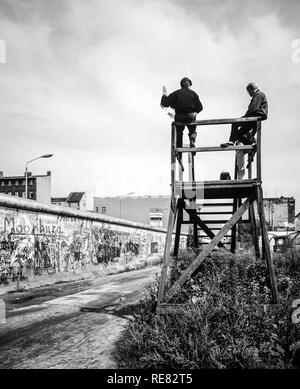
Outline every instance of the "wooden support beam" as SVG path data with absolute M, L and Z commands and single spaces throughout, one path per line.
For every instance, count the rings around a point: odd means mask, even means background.
M 158 302 L 159 304 L 162 300 L 163 301 L 167 276 L 167 272 L 170 259 L 170 252 L 172 240 L 173 231 L 175 218 L 175 214 L 177 207 L 177 203 L 175 208 L 174 210 L 171 204 L 169 212 L 168 228 L 167 232 L 165 245 L 164 250 L 163 263 L 162 267 L 159 287 L 158 292 Z
M 160 281 L 158 291 L 158 304 L 163 300 L 165 292 L 165 288 L 167 276 L 168 267 L 170 259 L 170 251 L 172 240 L 173 230 L 176 216 L 177 206 L 177 201 L 175 195 L 175 189 L 176 165 L 176 156 L 175 152 L 176 140 L 177 136 L 175 123 L 173 122 L 171 126 L 171 162 L 171 202 L 169 212 L 168 226 L 164 250 L 163 263 L 161 273 Z
M 242 146 L 236 146 L 222 147 L 216 146 L 196 147 L 191 148 L 189 147 L 184 147 L 176 148 L 176 151 L 180 153 L 201 152 L 217 152 L 236 151 L 240 150 L 247 151 L 251 151 L 255 149 L 255 146 L 249 145 L 246 145 Z
M 231 246 L 230 250 L 233 254 L 235 252 L 236 248 L 236 239 L 237 229 L 237 225 L 235 224 L 232 229 L 231 232 Z M 239 153 L 236 153 L 235 158 L 234 177 L 235 181 L 238 177 L 238 158 L 237 154 Z M 237 211 L 238 205 L 238 201 L 236 197 L 234 197 L 233 202 L 233 208 L 232 210 L 233 214 Z
M 252 236 L 253 242 L 256 258 L 260 258 L 259 240 L 257 227 L 256 222 L 254 207 L 253 203 L 252 203 L 249 208 L 249 216 L 251 224 Z M 248 171 L 248 179 L 252 179 L 252 160 L 251 162 L 249 158 L 247 167 Z
M 221 227 L 210 227 L 209 226 L 210 230 L 215 231 L 220 231 L 221 229 Z
M 194 220 L 193 227 L 193 236 L 194 244 L 194 248 L 198 248 L 199 246 L 198 231 L 198 227 L 196 222 Z M 192 212 L 195 213 L 195 211 Z
M 219 196 L 214 198 L 229 198 L 227 194 L 230 194 L 230 198 L 236 197 L 248 197 L 250 191 L 254 190 L 258 182 L 254 179 L 250 180 L 245 179 L 241 180 L 230 180 L 196 181 L 184 181 L 180 180 L 175 182 L 175 191 L 181 198 L 186 194 L 185 198 L 197 197 L 197 199 L 204 199 L 204 193 L 205 195 L 205 199 L 209 199 L 209 193 L 213 192 Z M 248 195 L 244 196 L 244 193 L 247 193 Z
M 200 219 L 204 222 L 208 224 L 223 224 L 227 222 L 227 220 L 206 220 Z M 246 219 L 248 220 L 242 220 L 243 223 L 250 223 L 250 220 Z
M 233 204 L 234 203 L 202 203 L 204 204 L 200 204 L 198 205 L 202 207 L 200 208 L 209 206 L 216 207 L 220 206 L 224 207 L 227 206 L 231 206 L 232 208 Z
M 257 180 L 260 184 L 261 182 L 261 128 L 260 123 L 257 123 L 257 156 L 256 160 L 257 168 Z
M 171 209 L 172 207 L 174 211 L 175 209 L 175 188 L 176 170 L 176 159 L 175 150 L 177 134 L 176 133 L 176 128 L 174 123 L 172 123 L 171 132 Z
M 230 214 L 234 213 L 232 211 L 228 211 L 228 212 L 223 211 L 221 212 L 197 212 L 198 215 L 221 215 Z
M 236 224 L 235 224 L 232 229 L 231 232 L 231 246 L 230 250 L 233 254 L 235 252 L 236 248 Z M 234 215 L 236 212 L 238 207 L 236 206 L 238 205 L 237 198 L 234 199 L 233 209 L 232 210 Z
M 178 253 L 180 240 L 181 228 L 183 217 L 183 208 L 182 204 L 183 200 L 181 199 L 180 198 L 177 202 L 177 214 L 175 239 L 174 246 L 174 257 L 177 257 Z
M 194 161 L 193 153 L 189 152 L 188 155 L 189 175 L 189 181 L 195 181 Z M 194 218 L 193 221 L 193 243 L 195 248 L 198 248 L 199 246 L 198 237 L 197 224 Z M 196 199 L 194 199 L 189 201 L 189 208 L 190 210 L 191 208 L 193 216 L 195 213 L 197 208 Z
M 200 120 L 189 123 L 177 122 L 174 124 L 181 125 L 209 125 L 228 124 L 236 123 L 255 122 L 259 121 L 262 119 L 259 117 L 241 117 L 239 118 L 234 118 L 216 119 Z
M 260 253 L 259 244 L 258 233 L 256 224 L 255 213 L 253 204 L 251 204 L 249 210 L 249 215 L 251 224 L 252 236 L 255 253 L 256 257 L 259 258 L 260 258 Z
M 207 235 L 200 235 L 202 234 L 198 235 L 200 239 L 201 238 L 209 238 L 209 236 Z M 227 235 L 223 236 L 226 237 L 231 238 L 231 235 Z
M 190 181 L 195 181 L 194 170 L 194 159 L 191 152 L 188 153 L 188 158 L 189 174 L 189 181 L 192 182 Z M 190 148 L 187 150 L 191 150 Z
M 188 209 L 185 209 L 185 211 L 189 214 L 191 219 L 198 225 L 200 226 L 200 227 L 207 235 L 209 237 L 212 239 L 216 236 L 215 235 L 212 231 L 206 224 L 205 222 L 198 217 L 196 213 Z M 217 245 L 219 246 L 217 247 L 222 247 L 224 248 L 223 244 L 220 241 Z M 197 236 L 198 234 L 198 227 L 197 229 Z
M 212 240 L 196 258 L 190 266 L 184 271 L 176 282 L 171 287 L 165 294 L 165 302 L 168 302 L 177 292 L 181 287 L 187 280 L 197 269 L 206 258 L 211 252 L 217 244 L 221 241 L 224 236 L 242 216 L 249 207 L 250 203 L 254 200 L 252 197 L 245 199 L 245 201 L 230 219 Z
M 260 220 L 261 229 L 263 246 L 264 250 L 264 258 L 266 261 L 267 265 L 272 296 L 272 304 L 278 304 L 278 293 L 276 284 L 275 275 L 270 249 L 266 224 L 264 213 L 263 200 L 263 193 L 260 184 L 257 188 L 257 198 L 258 212 Z
M 231 242 L 223 242 L 222 245 L 223 243 L 223 248 L 227 250 L 228 252 L 228 249 L 224 246 L 229 245 L 231 245 Z M 201 242 L 201 245 L 206 245 L 210 244 L 210 242 Z

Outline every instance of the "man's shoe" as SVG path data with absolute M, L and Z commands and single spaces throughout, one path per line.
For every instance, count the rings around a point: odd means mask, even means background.
M 229 142 L 223 143 L 219 146 L 223 148 L 227 147 L 234 146 L 234 143 L 230 141 Z

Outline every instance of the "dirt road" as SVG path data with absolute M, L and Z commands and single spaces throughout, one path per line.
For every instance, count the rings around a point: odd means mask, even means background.
M 155 266 L 140 270 L 105 277 L 90 281 L 85 281 L 54 285 L 40 288 L 21 293 L 10 293 L 0 297 L 6 302 L 7 316 L 7 323 L 0 326 L 0 368 L 38 369 L 69 368 L 117 368 L 116 364 L 111 355 L 114 343 L 128 322 L 128 317 L 117 315 L 118 307 L 137 302 L 144 294 L 145 286 L 155 280 L 160 268 Z

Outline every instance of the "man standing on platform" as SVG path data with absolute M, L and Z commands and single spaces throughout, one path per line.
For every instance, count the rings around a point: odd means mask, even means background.
M 175 109 L 175 122 L 191 123 L 195 121 L 197 113 L 201 112 L 203 109 L 202 105 L 196 92 L 190 89 L 192 85 L 190 78 L 184 77 L 180 82 L 181 89 L 176 90 L 169 95 L 167 95 L 167 91 L 165 86 L 163 86 L 163 95 L 161 99 L 161 107 L 170 107 Z M 182 147 L 183 139 L 183 132 L 186 125 L 176 125 L 176 129 L 177 137 L 176 147 Z M 195 142 L 197 134 L 196 129 L 196 125 L 187 125 L 189 132 L 190 147 L 195 147 Z
M 260 91 L 255 83 L 252 82 L 247 85 L 247 90 L 249 94 L 252 98 L 247 111 L 243 117 L 259 117 L 263 120 L 266 120 L 268 116 L 268 105 L 266 97 L 264 93 Z M 257 131 L 256 122 L 247 122 L 243 124 L 237 123 L 232 124 L 232 128 L 230 137 L 229 142 L 221 144 L 220 147 L 226 147 L 233 146 L 236 142 L 240 142 L 246 145 L 250 145 L 256 142 L 254 137 Z M 257 123 L 259 127 L 261 124 L 259 120 Z

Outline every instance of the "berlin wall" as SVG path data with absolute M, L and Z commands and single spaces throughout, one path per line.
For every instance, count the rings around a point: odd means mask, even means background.
M 166 232 L 163 228 L 153 228 L 149 226 L 88 212 L 78 211 L 63 207 L 43 205 L 33 201 L 0 194 L 0 293 L 16 289 L 33 287 L 63 281 L 68 281 L 106 274 L 112 272 L 122 271 L 135 268 L 134 266 L 158 263 L 163 254 Z M 184 244 L 184 236 L 180 244 Z

